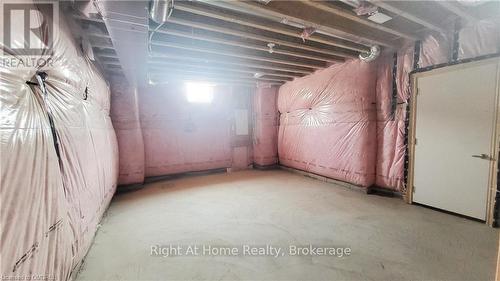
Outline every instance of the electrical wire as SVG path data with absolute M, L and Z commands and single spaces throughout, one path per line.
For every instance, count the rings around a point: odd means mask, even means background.
M 152 52 L 152 46 L 151 42 L 154 35 L 158 30 L 164 26 L 170 17 L 174 9 L 174 0 L 171 0 L 171 4 L 172 4 L 169 12 L 165 21 L 160 24 L 153 30 L 149 36 L 148 43 L 148 49 L 150 56 Z

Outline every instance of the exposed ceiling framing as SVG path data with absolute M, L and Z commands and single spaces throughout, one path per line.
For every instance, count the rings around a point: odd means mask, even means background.
M 399 48 L 398 42 L 393 42 L 400 37 L 373 29 L 370 29 L 363 25 L 332 13 L 306 4 L 300 1 L 270 1 L 267 5 L 251 1 L 234 1 L 231 5 L 236 5 L 244 9 L 251 10 L 272 16 L 286 18 L 299 23 L 305 26 L 311 26 L 325 31 L 333 35 L 350 40 L 356 43 L 369 46 L 375 44 L 386 47 L 393 48 Z
M 260 29 L 285 35 L 294 37 L 300 39 L 300 34 L 302 33 L 302 29 L 287 25 L 263 18 L 259 18 L 254 16 L 236 12 L 229 10 L 223 10 L 217 7 L 195 2 L 187 3 L 181 2 L 176 4 L 176 9 L 187 12 L 203 16 L 205 16 L 241 25 Z M 338 38 L 326 36 L 316 33 L 308 37 L 308 41 L 316 42 L 331 46 L 342 48 L 359 52 L 369 51 L 369 47 Z M 269 39 L 265 39 L 264 40 L 269 41 Z
M 77 14 L 73 16 L 73 18 L 82 22 L 83 30 L 92 47 L 96 62 L 102 66 L 104 71 L 109 74 L 116 74 L 123 75 L 120 62 L 107 30 L 103 20 L 101 18 L 85 17 Z M 110 62 L 109 58 L 113 58 L 114 60 Z M 93 28 L 89 28 L 91 24 Z
M 459 18 L 469 21 L 477 20 L 480 8 L 463 6 L 453 1 L 444 2 L 369 0 L 382 13 L 389 17 L 389 22 L 377 23 L 367 18 L 371 15 L 359 15 L 354 11 L 357 2 L 308 0 L 288 1 L 268 1 L 242 0 L 220 1 L 189 1 L 175 0 L 173 12 L 166 23 L 160 26 L 150 19 L 149 30 L 151 37 L 146 64 L 148 76 L 162 82 L 183 77 L 190 79 L 205 78 L 209 80 L 253 85 L 257 82 L 280 84 L 308 74 L 333 64 L 357 57 L 362 52 L 368 52 L 374 44 L 386 49 L 396 50 L 406 43 L 421 39 L 429 31 L 445 33 L 450 31 L 447 24 Z M 76 19 L 81 21 L 94 49 L 94 53 L 107 72 L 120 72 L 120 59 L 114 48 L 104 20 L 76 15 Z
M 312 0 L 300 0 L 305 4 L 331 13 L 355 22 L 365 25 L 365 26 L 401 37 L 412 40 L 418 40 L 419 38 L 413 34 L 411 34 L 387 27 L 382 24 L 376 23 L 364 18 L 357 16 L 354 12 L 337 7 L 328 2 Z

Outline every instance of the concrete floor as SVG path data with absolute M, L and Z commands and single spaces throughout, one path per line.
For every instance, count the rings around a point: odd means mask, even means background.
M 189 177 L 148 184 L 144 189 L 115 196 L 96 236 L 94 243 L 76 280 L 329 280 L 493 280 L 495 272 L 498 231 L 481 223 L 417 206 L 408 205 L 399 199 L 369 195 L 284 171 L 250 171 Z M 288 245 L 316 245 L 352 248 L 352 254 L 341 258 L 332 256 L 242 256 L 180 256 L 160 257 L 151 255 L 151 245 L 183 245 L 183 251 L 190 245 L 235 246 L 241 249 L 242 245 L 266 245 L 279 246 L 288 251 Z

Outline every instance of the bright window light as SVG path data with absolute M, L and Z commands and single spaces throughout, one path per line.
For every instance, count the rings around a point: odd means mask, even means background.
M 197 82 L 186 82 L 186 95 L 188 102 L 193 103 L 211 103 L 213 99 L 213 90 L 214 86 L 213 84 Z

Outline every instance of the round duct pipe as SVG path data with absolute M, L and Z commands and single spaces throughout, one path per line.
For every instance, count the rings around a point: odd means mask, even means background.
M 152 0 L 150 6 L 150 16 L 152 20 L 159 24 L 162 24 L 166 22 L 169 16 L 169 14 L 173 5 L 173 1 L 171 0 Z
M 367 52 L 359 54 L 359 59 L 365 62 L 370 62 L 374 60 L 379 56 L 380 52 L 380 47 L 377 45 L 375 45 L 370 48 L 370 52 Z

